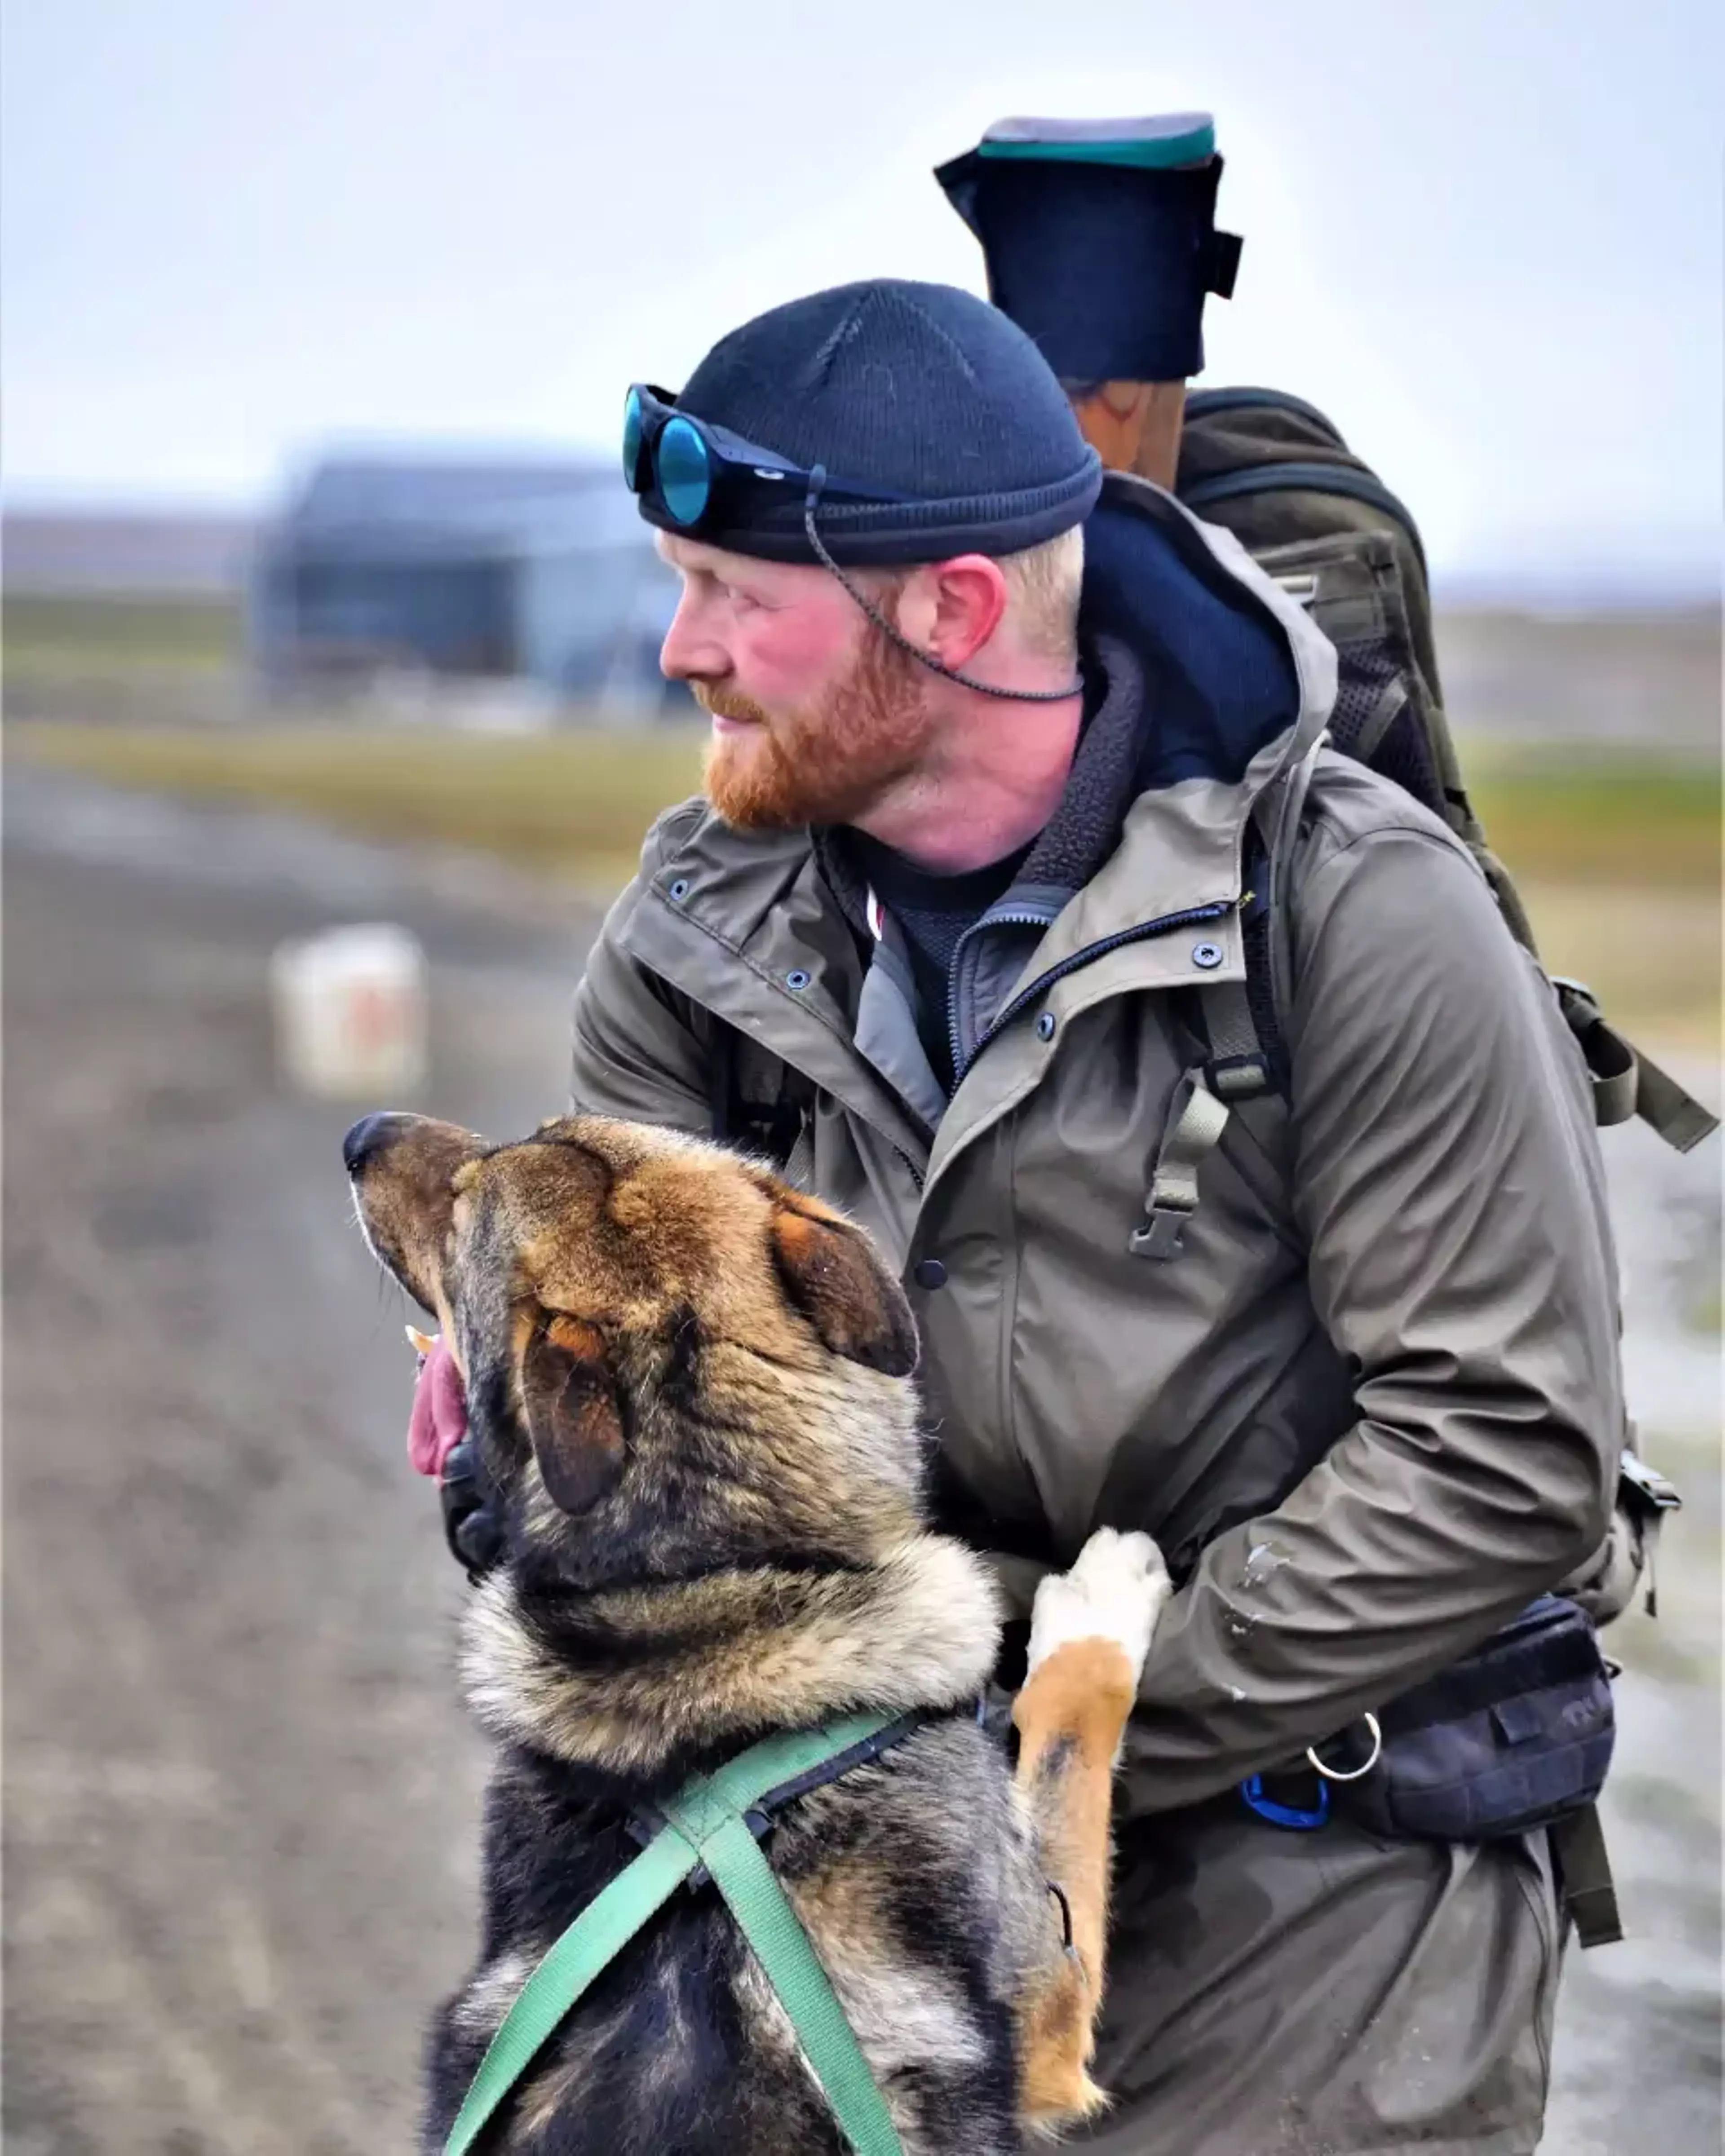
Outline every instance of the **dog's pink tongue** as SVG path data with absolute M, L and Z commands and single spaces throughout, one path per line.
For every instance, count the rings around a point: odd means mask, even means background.
M 408 1449 L 412 1466 L 422 1475 L 440 1477 L 448 1454 L 466 1433 L 465 1397 L 459 1373 L 444 1343 L 439 1339 L 425 1356 L 416 1383 L 408 1436 Z

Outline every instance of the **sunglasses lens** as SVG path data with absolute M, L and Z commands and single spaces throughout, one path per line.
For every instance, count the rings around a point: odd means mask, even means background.
M 643 433 L 643 414 L 639 391 L 632 388 L 628 393 L 625 406 L 622 449 L 624 474 L 631 491 L 639 491 L 640 457 Z
M 670 419 L 658 439 L 657 468 L 660 492 L 671 516 L 680 524 L 691 525 L 698 520 L 706 507 L 711 490 L 711 466 L 706 446 L 697 429 L 685 418 Z

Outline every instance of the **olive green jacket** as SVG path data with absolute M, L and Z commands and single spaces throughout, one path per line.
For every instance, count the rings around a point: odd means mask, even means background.
M 1286 865 L 1286 1096 L 1240 1106 L 1200 1172 L 1201 1201 L 1172 1260 L 1134 1254 L 1153 1165 L 1194 1047 L 1175 990 L 1245 976 L 1239 907 L 1248 818 L 1317 741 L 1335 693 L 1332 649 L 1234 542 L 1142 483 L 1110 480 L 1110 500 L 1198 534 L 1213 570 L 1273 618 L 1296 667 L 1302 709 L 1235 779 L 1194 777 L 1136 798 L 1111 857 L 1034 942 L 933 1133 L 884 1073 L 868 967 L 803 834 L 738 834 L 697 799 L 663 815 L 594 947 L 574 1003 L 573 1097 L 585 1109 L 711 1130 L 716 1018 L 818 1088 L 805 1180 L 863 1221 L 903 1271 L 924 1340 L 923 1380 L 944 1476 L 984 1545 L 1065 1564 L 1097 1524 L 1147 1528 L 1185 1580 L 1152 1647 L 1127 1754 L 1129 1811 L 1197 1801 L 1328 1736 L 1452 1659 L 1589 1558 L 1606 1536 L 1624 1430 L 1615 1266 L 1586 1070 L 1545 978 L 1504 927 L 1484 880 L 1460 844 L 1394 784 L 1320 747 Z

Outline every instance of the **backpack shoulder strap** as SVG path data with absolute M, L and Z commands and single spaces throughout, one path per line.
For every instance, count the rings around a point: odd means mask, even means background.
M 811 1126 L 817 1091 L 813 1080 L 725 1021 L 716 1019 L 709 1052 L 709 1092 L 713 1136 L 721 1142 L 765 1157 L 786 1180 L 802 1184 L 812 1166 Z
M 1131 1254 L 1161 1261 L 1173 1260 L 1182 1250 L 1184 1229 L 1198 1208 L 1199 1170 L 1218 1145 L 1236 1104 L 1286 1092 L 1286 1060 L 1278 1014 L 1286 993 L 1276 986 L 1277 952 L 1277 839 L 1285 823 L 1291 792 L 1296 826 L 1319 743 L 1269 790 L 1272 797 L 1255 808 L 1245 846 L 1241 908 L 1245 978 L 1204 983 L 1178 992 L 1182 1018 L 1203 1053 L 1183 1074 L 1172 1102 L 1151 1173 L 1142 1219 L 1127 1240 Z

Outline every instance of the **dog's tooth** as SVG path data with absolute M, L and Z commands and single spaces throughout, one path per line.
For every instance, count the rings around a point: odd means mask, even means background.
M 423 1356 L 429 1354 L 437 1343 L 437 1337 L 426 1334 L 410 1322 L 404 1327 L 406 1336 L 418 1354 Z

